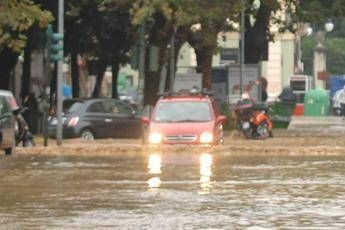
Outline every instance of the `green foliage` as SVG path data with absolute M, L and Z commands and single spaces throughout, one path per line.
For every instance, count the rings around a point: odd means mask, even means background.
M 31 0 L 1 0 L 0 9 L 0 52 L 4 47 L 8 47 L 17 52 L 20 52 L 24 47 L 26 43 L 27 38 L 26 33 L 31 27 L 35 22 L 41 27 L 45 27 L 49 22 L 53 20 L 52 14 L 50 12 L 42 10 L 39 6 L 34 4 Z
M 345 59 L 345 50 L 342 48 L 345 47 L 345 39 L 343 38 L 332 37 L 327 39 L 325 45 L 327 49 L 327 71 L 334 75 L 345 75 L 345 65 L 344 67 Z M 304 64 L 305 73 L 312 75 L 313 73 L 313 49 L 315 46 L 315 42 L 312 37 L 308 37 L 303 40 L 302 44 L 303 56 L 302 60 Z
M 300 2 L 297 8 L 297 14 L 299 17 L 301 21 L 305 22 L 320 23 L 324 23 L 324 21 L 328 18 L 337 18 L 342 17 L 345 13 L 345 1 L 343 0 L 307 0 L 309 1 L 303 0 L 305 1 L 300 1 Z
M 344 75 L 345 73 L 345 65 L 344 67 L 345 59 L 345 49 L 344 51 L 345 43 L 345 39 L 343 38 L 330 38 L 326 40 L 326 46 L 328 50 L 327 55 L 327 68 L 329 72 L 333 75 Z
M 115 58 L 117 62 L 122 63 L 128 61 L 127 52 L 134 43 L 133 38 L 133 26 L 132 28 L 129 12 L 131 7 L 132 1 L 126 0 L 72 0 L 68 2 L 66 13 L 66 47 L 68 51 L 75 50 L 79 53 L 91 58 L 104 60 L 110 65 Z

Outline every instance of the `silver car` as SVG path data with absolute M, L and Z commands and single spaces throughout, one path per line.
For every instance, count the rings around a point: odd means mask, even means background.
M 5 155 L 9 155 L 15 152 L 15 128 L 16 124 L 14 116 L 12 112 L 13 110 L 14 109 L 18 107 L 15 99 L 11 91 L 4 90 L 0 90 L 0 149 L 5 151 Z

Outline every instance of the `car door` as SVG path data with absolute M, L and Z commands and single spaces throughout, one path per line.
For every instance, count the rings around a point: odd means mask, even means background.
M 118 100 L 109 100 L 108 102 L 109 110 L 111 114 L 113 120 L 112 125 L 112 137 L 119 137 L 123 138 L 139 136 L 139 133 L 141 129 L 141 124 L 139 118 L 135 116 L 134 110 L 127 104 Z
M 87 108 L 83 117 L 83 119 L 85 122 L 91 129 L 95 134 L 97 138 L 104 138 L 109 137 L 111 128 L 112 119 L 107 112 L 103 101 L 95 101 L 91 103 L 90 103 Z
M 2 148 L 6 148 L 11 147 L 14 140 L 14 122 L 11 109 L 9 104 L 5 97 L 4 96 L 0 96 L 0 129 L 1 139 L 2 139 L 0 144 Z

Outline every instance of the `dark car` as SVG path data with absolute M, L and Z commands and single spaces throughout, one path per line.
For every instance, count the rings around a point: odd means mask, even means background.
M 12 112 L 16 107 L 17 109 L 17 104 L 15 99 L 11 91 L 4 90 L 0 90 L 0 149 L 5 151 L 5 155 L 9 155 L 15 152 L 15 134 L 16 124 L 14 116 Z
M 66 99 L 63 103 L 63 138 L 71 138 L 80 137 L 84 139 L 107 138 L 139 138 L 141 134 L 141 122 L 134 109 L 128 104 L 118 99 L 104 98 L 98 98 L 96 99 Z M 49 118 L 48 133 L 50 137 L 56 138 L 57 119 L 56 115 Z

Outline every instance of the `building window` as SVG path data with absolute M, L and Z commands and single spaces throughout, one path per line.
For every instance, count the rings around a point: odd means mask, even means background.
M 228 64 L 239 63 L 239 50 L 235 48 L 222 48 L 220 52 L 220 65 Z

